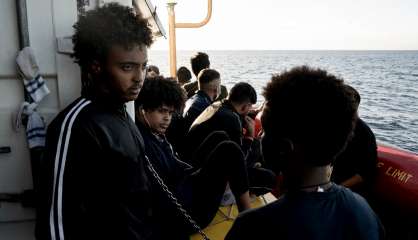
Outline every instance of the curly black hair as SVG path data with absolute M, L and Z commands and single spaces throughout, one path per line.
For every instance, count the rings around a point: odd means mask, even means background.
M 165 78 L 161 76 L 146 79 L 140 92 L 135 102 L 135 106 L 137 109 L 141 107 L 145 110 L 150 110 L 152 111 L 164 105 L 166 106 L 173 107 L 176 111 L 180 111 L 184 105 L 186 98 L 186 92 L 175 79 L 171 78 Z
M 324 70 L 311 68 L 307 66 L 300 66 L 273 76 L 271 80 L 264 89 L 263 94 L 266 100 L 266 103 L 262 119 L 262 123 L 265 134 L 277 139 L 281 137 L 290 139 L 294 142 L 303 145 L 310 162 L 306 163 L 312 166 L 323 166 L 331 163 L 335 158 L 344 148 L 348 139 L 352 132 L 356 118 L 357 100 L 355 94 L 350 87 L 344 83 L 343 79 L 337 77 L 328 73 Z
M 95 61 L 102 63 L 106 61 L 107 56 L 112 46 L 117 45 L 130 49 L 138 45 L 144 45 L 149 47 L 153 42 L 152 32 L 146 20 L 141 17 L 140 13 L 136 14 L 132 8 L 115 3 L 109 3 L 99 8 L 84 13 L 80 15 L 78 20 L 74 25 L 75 32 L 72 38 L 74 46 L 72 56 L 82 69 L 84 69 Z
M 209 68 L 210 66 L 209 56 L 205 53 L 201 52 L 197 52 L 196 54 L 191 57 L 190 61 L 192 70 L 195 76 L 197 77 L 201 70 L 206 69 L 204 68 Z

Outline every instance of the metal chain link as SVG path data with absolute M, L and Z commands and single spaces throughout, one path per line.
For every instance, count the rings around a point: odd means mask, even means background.
M 147 166 L 150 171 L 160 187 L 167 195 L 167 196 L 176 207 L 183 216 L 191 225 L 202 237 L 205 240 L 210 240 L 208 236 L 206 234 L 201 228 L 192 218 L 182 206 L 178 201 L 171 191 L 170 191 L 156 171 L 153 166 L 148 157 L 145 154 L 145 158 L 147 162 Z

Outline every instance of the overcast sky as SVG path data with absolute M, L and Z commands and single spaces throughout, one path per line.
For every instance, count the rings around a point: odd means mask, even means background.
M 418 0 L 255 0 L 213 0 L 213 12 L 211 21 L 204 28 L 194 29 L 177 29 L 177 50 L 248 50 L 252 49 L 297 50 L 418 50 Z M 176 11 L 177 22 L 194 22 L 201 21 L 206 15 L 207 0 L 177 0 Z M 168 34 L 166 0 L 152 0 L 163 24 Z M 168 43 L 166 39 L 161 38 L 153 45 L 152 50 L 168 50 Z

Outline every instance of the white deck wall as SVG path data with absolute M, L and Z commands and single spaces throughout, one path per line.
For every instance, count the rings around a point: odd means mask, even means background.
M 80 73 L 79 68 L 67 54 L 58 53 L 60 49 L 56 40 L 73 35 L 73 26 L 77 18 L 77 0 L 27 0 L 27 11 L 30 45 L 33 49 L 41 72 L 51 93 L 43 99 L 38 108 L 38 112 L 42 115 L 48 124 L 58 112 L 64 108 L 80 95 Z M 17 74 L 15 59 L 19 50 L 19 41 L 15 0 L 1 0 L 0 9 L 0 30 L 1 34 L 0 41 L 0 146 L 11 146 L 11 153 L 0 154 L 0 193 L 19 193 L 32 188 L 32 178 L 28 147 L 24 127 L 17 133 L 13 128 L 12 120 L 24 99 L 24 94 L 22 81 Z M 35 210 L 30 208 L 23 208 L 21 204 L 7 203 L 0 203 L 0 240 L 11 240 L 20 239 L 25 240 L 34 239 L 34 228 Z M 114 1 L 110 0 L 90 0 L 90 9 L 102 4 Z M 131 5 L 131 0 L 119 0 L 120 4 Z M 72 49 L 71 41 L 67 41 L 66 51 Z
M 68 55 L 57 53 L 57 38 L 72 35 L 72 26 L 77 17 L 76 0 L 27 0 L 27 9 L 30 45 L 34 50 L 41 72 L 51 93 L 40 104 L 38 111 L 48 122 L 63 108 L 76 98 L 80 92 L 79 68 Z M 0 7 L 0 30 L 1 34 L 0 41 L 0 146 L 11 146 L 11 153 L 5 154 L 0 154 L 0 193 L 19 193 L 24 190 L 32 188 L 32 179 L 29 155 L 24 127 L 18 133 L 13 130 L 12 118 L 24 100 L 22 80 L 17 76 L 15 59 L 19 49 L 19 41 L 15 0 L 2 0 Z M 0 239 L 4 240 L 13 239 L 33 239 L 33 229 L 34 209 L 22 208 L 20 204 L 0 203 Z M 4 223 L 8 221 L 26 221 L 30 222 L 19 223 Z
M 56 114 L 80 95 L 80 73 L 79 68 L 67 54 L 58 53 L 57 39 L 71 36 L 73 32 L 72 26 L 77 18 L 77 0 L 26 0 L 30 45 L 33 49 L 41 72 L 51 93 L 43 99 L 38 108 L 38 112 L 43 116 L 48 124 Z M 29 151 L 26 140 L 25 130 L 23 126 L 19 132 L 14 131 L 12 120 L 24 99 L 24 94 L 22 81 L 17 74 L 15 59 L 19 50 L 19 41 L 15 0 L 1 0 L 0 9 L 0 30 L 1 34 L 0 41 L 0 146 L 11 146 L 11 153 L 0 154 L 0 193 L 20 193 L 25 190 L 32 188 L 32 178 Z M 20 204 L 6 203 L 0 203 L 0 240 L 13 240 L 18 239 L 26 240 L 33 239 L 35 212 L 32 208 L 23 208 Z M 109 0 L 90 0 L 90 9 L 102 4 L 115 1 Z M 119 0 L 120 4 L 131 5 L 131 0 Z M 66 49 L 72 49 L 71 40 L 68 45 Z

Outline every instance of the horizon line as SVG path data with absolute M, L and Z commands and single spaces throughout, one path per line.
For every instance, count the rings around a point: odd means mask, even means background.
M 409 51 L 418 51 L 418 49 L 177 49 L 177 51 L 354 51 L 352 52 L 359 51 Z M 167 49 L 149 49 L 152 51 L 170 51 Z

